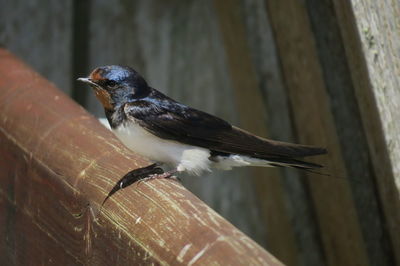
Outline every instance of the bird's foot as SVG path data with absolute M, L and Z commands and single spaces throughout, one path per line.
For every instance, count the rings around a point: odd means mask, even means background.
M 133 170 L 129 172 L 120 179 L 108 194 L 107 196 L 102 203 L 100 211 L 106 201 L 114 194 L 121 189 L 126 187 L 138 181 L 144 180 L 152 176 L 164 175 L 165 174 L 162 168 L 160 168 L 158 164 L 153 164 L 146 167 L 141 168 Z
M 145 182 L 154 179 L 159 179 L 168 178 L 175 179 L 179 181 L 180 181 L 178 177 L 173 175 L 175 172 L 176 174 L 176 170 L 173 170 L 165 172 L 158 174 L 153 174 L 146 177 L 138 181 L 138 186 L 141 182 Z

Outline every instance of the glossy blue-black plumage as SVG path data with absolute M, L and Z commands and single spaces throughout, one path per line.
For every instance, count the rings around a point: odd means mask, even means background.
M 139 89 L 146 89 L 147 85 L 146 81 L 133 69 L 127 66 L 111 65 L 109 66 L 105 66 L 97 68 L 100 73 L 101 71 L 101 76 L 106 80 L 110 80 L 115 82 L 121 85 L 124 85 L 136 87 Z
M 101 77 L 96 79 L 98 85 L 109 92 L 113 103 L 116 107 L 125 102 L 133 100 L 137 98 L 142 98 L 147 96 L 150 92 L 149 86 L 148 86 L 146 81 L 133 69 L 126 66 L 111 65 L 97 68 L 94 75 Z
M 112 127 L 116 128 L 122 123 L 128 123 L 134 121 L 153 134 L 161 138 L 210 149 L 211 152 L 222 154 L 240 154 L 267 160 L 273 162 L 301 165 L 305 168 L 311 168 L 318 167 L 318 165 L 300 161 L 294 158 L 326 153 L 325 149 L 316 147 L 280 142 L 264 139 L 232 126 L 226 121 L 214 116 L 179 103 L 147 85 L 146 81 L 132 68 L 119 66 L 108 66 L 98 68 L 99 74 L 104 82 L 98 84 L 109 92 L 114 102 L 114 108 L 105 112 Z

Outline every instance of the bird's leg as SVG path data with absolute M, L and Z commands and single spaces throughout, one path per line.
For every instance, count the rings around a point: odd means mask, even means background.
M 102 203 L 101 208 L 102 208 L 105 202 L 114 194 L 119 190 L 128 186 L 138 181 L 154 176 L 163 175 L 165 174 L 162 168 L 161 169 L 157 163 L 141 168 L 133 170 L 129 172 L 120 179 L 108 194 L 107 196 Z
M 174 175 L 177 171 L 177 169 L 173 169 L 171 170 L 166 172 L 154 174 L 148 176 L 140 180 L 139 180 L 138 184 L 139 186 L 140 182 L 145 182 L 149 180 L 155 179 L 170 178 L 175 178 L 179 181 L 180 181 L 178 177 L 174 176 Z

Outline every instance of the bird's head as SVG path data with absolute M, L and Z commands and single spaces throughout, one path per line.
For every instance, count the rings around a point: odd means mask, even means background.
M 108 110 L 112 110 L 133 99 L 142 97 L 150 90 L 146 82 L 136 71 L 129 67 L 114 65 L 104 66 L 94 69 L 87 78 L 79 78 L 78 80 L 86 83 L 93 88 L 96 96 L 107 111 Z

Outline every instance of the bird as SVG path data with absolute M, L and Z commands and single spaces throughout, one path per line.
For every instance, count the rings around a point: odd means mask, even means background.
M 136 153 L 151 160 L 154 164 L 131 171 L 118 181 L 103 203 L 113 194 L 119 190 L 141 180 L 173 177 L 175 173 L 186 172 L 195 175 L 200 175 L 205 172 L 214 169 L 229 170 L 235 167 L 249 166 L 272 167 L 288 167 L 306 170 L 310 171 L 322 167 L 322 165 L 305 161 L 298 158 L 326 154 L 326 148 L 284 142 L 266 139 L 239 128 L 218 117 L 185 105 L 172 99 L 149 85 L 146 81 L 137 71 L 130 67 L 117 65 L 109 65 L 95 68 L 88 77 L 77 79 L 87 84 L 94 90 L 95 95 L 104 108 L 105 115 L 110 125 L 111 129 L 124 145 Z

